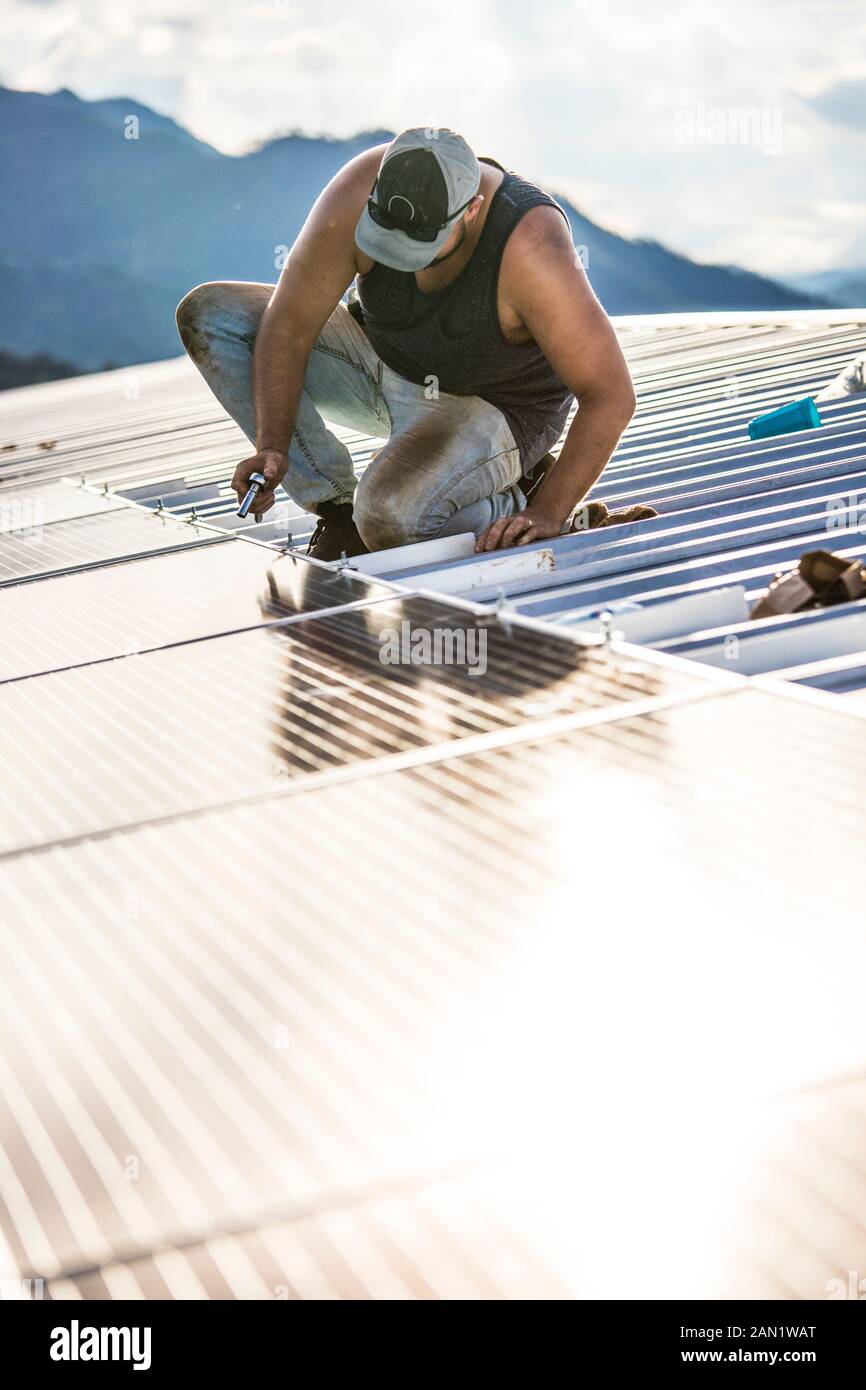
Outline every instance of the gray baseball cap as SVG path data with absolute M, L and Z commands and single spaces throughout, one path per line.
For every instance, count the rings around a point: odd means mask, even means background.
M 457 219 L 478 192 L 480 184 L 480 165 L 473 151 L 463 138 L 447 128 L 410 128 L 396 137 L 385 151 L 373 191 L 356 225 L 355 238 L 358 248 L 374 260 L 396 270 L 411 272 L 424 268 L 432 262 L 451 233 Z

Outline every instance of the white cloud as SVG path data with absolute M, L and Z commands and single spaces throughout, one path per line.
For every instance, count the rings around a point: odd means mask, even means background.
M 630 234 L 654 236 L 701 258 L 737 261 L 773 274 L 839 263 L 861 263 L 863 235 L 855 210 L 866 201 L 866 130 L 858 120 L 857 93 L 863 88 L 866 15 L 858 0 L 726 0 L 674 0 L 648 5 L 642 0 L 447 0 L 434 7 L 411 7 L 398 0 L 373 0 L 363 9 L 348 0 L 261 1 L 241 7 L 229 0 L 184 0 L 179 8 L 157 0 L 121 7 L 109 0 L 56 0 L 52 5 L 11 0 L 12 24 L 0 74 L 10 85 L 48 90 L 67 85 L 86 98 L 126 94 L 161 108 L 222 149 L 237 152 L 277 131 L 293 128 L 344 135 L 374 127 L 432 123 L 454 125 L 481 150 L 569 195 L 590 217 Z M 679 143 L 678 111 L 765 112 L 765 131 L 782 122 L 779 153 L 765 153 L 760 143 Z

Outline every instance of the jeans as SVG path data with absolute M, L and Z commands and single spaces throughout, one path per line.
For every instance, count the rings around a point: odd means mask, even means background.
M 315 511 L 323 501 L 353 502 L 356 525 L 366 545 L 373 550 L 469 531 L 477 534 L 497 518 L 522 510 L 526 502 L 517 484 L 522 472 L 518 448 L 503 412 L 479 397 L 449 395 L 409 381 L 388 367 L 374 351 L 365 332 L 341 302 L 328 320 L 310 354 L 301 400 L 288 452 L 288 468 L 282 487 L 304 511 Z M 256 431 L 252 384 L 252 353 L 261 317 L 274 286 L 242 282 L 206 283 L 187 294 L 177 309 L 178 327 L 186 350 L 219 401 L 253 443 Z M 325 425 L 325 420 L 388 440 L 357 480 L 348 449 Z

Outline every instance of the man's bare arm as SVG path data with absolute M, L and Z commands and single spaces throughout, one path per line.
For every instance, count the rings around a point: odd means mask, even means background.
M 257 335 L 253 361 L 253 392 L 257 424 L 256 455 L 239 463 L 232 480 L 232 487 L 242 499 L 253 471 L 263 473 L 268 483 L 253 503 L 254 514 L 260 516 L 274 505 L 276 488 L 288 468 L 287 456 L 310 352 L 323 327 L 356 274 L 354 231 L 363 204 L 370 192 L 383 150 L 379 148 L 364 152 L 341 169 L 319 196 L 290 252 L 275 291 L 263 315 Z
M 523 513 L 494 522 L 477 540 L 476 550 L 489 550 L 559 535 L 566 521 L 600 475 L 636 408 L 631 376 L 610 321 L 592 291 L 561 214 L 547 206 L 530 211 L 510 238 L 503 261 L 506 294 L 516 311 L 563 381 L 575 394 L 579 407 L 556 463 Z

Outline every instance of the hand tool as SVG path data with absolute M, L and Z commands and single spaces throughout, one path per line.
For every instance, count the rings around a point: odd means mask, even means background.
M 249 511 L 251 505 L 261 488 L 266 485 L 266 480 L 264 475 L 258 472 L 253 472 L 250 476 L 250 485 L 239 507 L 237 514 L 240 518 L 245 518 Z M 259 519 L 257 515 L 255 518 L 258 523 Z

